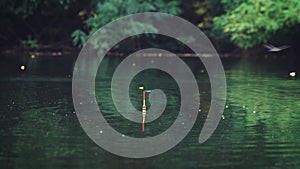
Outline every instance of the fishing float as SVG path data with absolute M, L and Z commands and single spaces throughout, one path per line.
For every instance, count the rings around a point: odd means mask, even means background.
M 144 90 L 144 86 L 140 86 L 139 89 L 142 90 L 143 90 L 143 94 L 142 95 L 143 99 L 142 110 L 142 132 L 144 132 L 145 124 L 146 117 L 147 113 L 146 98 L 146 93 L 151 93 L 152 90 Z

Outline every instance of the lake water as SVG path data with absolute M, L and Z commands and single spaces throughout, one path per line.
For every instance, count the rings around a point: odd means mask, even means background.
M 195 58 L 187 58 L 183 59 L 190 67 L 197 79 L 201 98 L 201 110 L 196 123 L 189 134 L 174 148 L 160 155 L 144 159 L 133 159 L 120 157 L 105 151 L 94 143 L 86 134 L 81 127 L 74 110 L 72 99 L 72 70 L 75 57 L 36 57 L 32 59 L 28 56 L 16 57 L 1 56 L 0 62 L 0 111 L 0 165 L 2 169 L 11 168 L 93 168 L 114 169 L 121 168 L 125 169 L 140 168 L 146 169 L 155 168 L 190 169 L 205 168 L 214 169 L 218 168 L 227 169 L 249 168 L 276 169 L 295 169 L 300 167 L 300 79 L 288 77 L 289 70 L 296 70 L 300 74 L 299 65 L 292 60 L 283 57 L 275 58 L 227 58 L 222 59 L 226 73 L 228 92 L 224 116 L 214 134 L 203 144 L 198 144 L 198 138 L 210 105 L 210 84 L 204 68 L 200 61 Z M 165 73 L 157 70 L 150 70 L 142 72 L 134 78 L 130 87 L 130 95 L 133 105 L 139 108 L 141 103 L 140 92 L 137 87 L 142 83 L 148 88 L 161 88 L 167 95 L 168 101 L 165 113 L 160 118 L 146 126 L 145 133 L 141 133 L 140 124 L 134 123 L 125 119 L 116 111 L 110 95 L 110 86 L 111 76 L 122 58 L 107 58 L 101 63 L 96 82 L 96 92 L 99 106 L 108 122 L 117 130 L 127 135 L 135 137 L 142 137 L 153 136 L 164 131 L 174 122 L 179 110 L 180 94 L 174 80 Z M 25 71 L 19 70 L 22 64 L 26 65 Z

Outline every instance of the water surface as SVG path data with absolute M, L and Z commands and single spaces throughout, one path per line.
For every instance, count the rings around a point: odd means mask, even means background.
M 72 69 L 75 58 L 67 57 L 37 57 L 33 59 L 27 56 L 17 57 L 9 57 L 3 56 L 0 61 L 0 111 L 0 164 L 1 168 L 101 168 L 105 169 L 124 168 L 167 168 L 182 169 L 213 168 L 232 169 L 239 168 L 294 169 L 300 167 L 300 82 L 298 78 L 290 78 L 288 74 L 290 70 L 297 70 L 297 65 L 290 60 L 281 58 L 273 59 L 223 59 L 228 88 L 227 99 L 224 117 L 212 137 L 203 144 L 198 144 L 198 137 L 210 105 L 210 89 L 209 80 L 202 63 L 195 58 L 185 58 L 184 60 L 190 67 L 197 79 L 201 97 L 201 110 L 196 123 L 187 137 L 178 146 L 163 154 L 145 159 L 132 159 L 120 157 L 105 151 L 96 145 L 86 134 L 82 129 L 78 121 L 73 107 L 71 85 Z M 140 124 L 134 123 L 125 119 L 116 111 L 110 95 L 110 80 L 115 68 L 123 60 L 119 58 L 105 58 L 99 69 L 96 84 L 96 91 L 98 103 L 108 122 L 117 130 L 127 135 L 138 137 L 144 137 L 156 135 L 167 129 L 174 121 L 178 114 L 180 99 L 180 93 L 174 80 L 168 74 L 155 70 L 150 70 L 142 72 L 133 79 L 130 89 L 130 95 L 133 105 L 140 108 L 140 92 L 136 87 L 141 83 L 150 88 L 160 88 L 166 93 L 168 100 L 166 110 L 160 118 L 146 126 L 146 133 L 141 133 Z M 26 64 L 26 70 L 22 72 L 19 68 L 21 64 Z

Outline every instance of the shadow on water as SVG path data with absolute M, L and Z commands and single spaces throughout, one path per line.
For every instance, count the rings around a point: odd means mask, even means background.
M 100 148 L 89 139 L 82 129 L 77 119 L 73 107 L 71 89 L 71 74 L 75 57 L 37 57 L 33 59 L 26 57 L 1 57 L 0 98 L 1 113 L 0 118 L 0 164 L 2 168 L 112 168 L 189 168 L 265 168 L 269 169 L 282 168 L 299 168 L 300 148 L 299 124 L 300 112 L 300 83 L 299 78 L 291 78 L 287 75 L 291 69 L 300 72 L 295 63 L 286 58 L 248 59 L 234 58 L 223 58 L 223 62 L 227 79 L 228 90 L 226 107 L 224 112 L 224 116 L 215 132 L 209 140 L 203 144 L 198 144 L 198 137 L 210 105 L 210 89 L 209 80 L 202 63 L 195 58 L 184 58 L 183 60 L 189 65 L 197 80 L 200 92 L 201 102 L 201 110 L 196 123 L 187 137 L 177 146 L 171 150 L 161 155 L 145 159 L 131 159 L 119 157 L 109 153 Z M 118 58 L 105 58 L 99 67 L 96 83 L 96 92 L 99 106 L 103 111 L 108 122 L 119 131 L 135 137 L 153 136 L 162 132 L 171 125 L 178 114 L 180 95 L 177 84 L 168 74 L 157 70 L 149 70 L 142 72 L 135 77 L 130 86 L 130 98 L 135 107 L 140 108 L 140 92 L 136 87 L 142 82 L 150 88 L 162 88 L 168 97 L 168 101 L 165 113 L 155 121 L 147 125 L 145 134 L 141 134 L 140 125 L 126 120 L 116 111 L 110 95 L 110 86 L 111 76 L 122 59 Z M 19 70 L 21 64 L 26 64 L 26 71 Z

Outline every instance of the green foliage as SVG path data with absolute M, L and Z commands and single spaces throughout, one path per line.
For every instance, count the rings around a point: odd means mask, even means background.
M 73 39 L 73 43 L 75 44 L 79 44 L 80 47 L 82 45 L 80 44 L 85 44 L 86 42 L 86 37 L 87 37 L 86 33 L 81 30 L 76 30 L 71 34 L 73 35 L 71 35 Z
M 51 6 L 60 6 L 64 9 L 66 10 L 68 9 L 70 4 L 76 0 L 73 0 L 29 0 L 1 0 L 1 6 L 0 4 L 1 13 L 12 13 L 21 17 L 24 19 L 25 19 L 32 15 L 38 10 L 40 10 L 39 7 L 47 7 L 51 8 Z M 49 12 L 51 11 L 50 9 Z
M 181 12 L 180 8 L 178 7 L 179 3 L 177 0 L 171 0 L 167 1 L 161 0 L 148 0 L 144 1 L 136 0 L 125 0 L 127 1 L 119 0 L 105 0 L 104 2 L 100 2 L 96 3 L 93 9 L 84 21 L 86 30 L 87 28 L 87 33 L 81 30 L 76 30 L 72 35 L 74 45 L 80 45 L 84 44 L 91 35 L 96 32 L 99 28 L 112 21 L 122 17 L 128 15 L 136 13 L 149 12 L 160 12 L 172 14 L 177 15 Z M 157 30 L 151 25 L 146 25 L 136 21 L 130 22 L 131 28 L 140 29 Z M 124 29 L 123 34 L 130 34 L 131 32 L 137 30 L 131 29 Z M 94 42 L 93 41 L 94 45 L 98 45 L 105 46 L 105 43 Z M 80 12 L 79 11 L 79 15 L 83 15 L 88 12 L 83 12 L 84 10 Z M 111 34 L 107 36 L 112 36 Z
M 195 11 L 198 16 L 202 18 L 200 23 L 198 25 L 199 28 L 204 28 L 202 29 L 209 28 L 212 22 L 213 18 L 211 14 L 210 2 L 207 0 L 206 0 L 202 2 L 195 2 L 194 5 L 195 9 L 196 7 L 196 11 Z
M 243 3 L 247 2 L 249 0 L 221 0 L 221 2 L 223 5 L 224 10 L 227 11 L 231 11 L 238 7 L 239 6 Z
M 221 31 L 221 32 L 230 36 L 230 40 L 236 44 L 240 47 L 244 48 L 248 48 L 253 46 L 257 44 L 264 43 L 277 33 L 276 32 L 282 29 L 286 29 L 300 23 L 300 0 L 256 0 L 254 1 L 223 0 L 224 5 L 227 9 L 226 14 L 214 18 L 214 28 Z M 233 1 L 235 2 L 236 7 L 230 6 Z
M 21 45 L 22 43 L 23 47 L 27 47 L 34 48 L 38 46 L 38 41 L 34 39 L 33 40 L 31 36 L 28 36 L 26 40 L 21 40 Z
M 11 45 L 22 45 L 31 46 L 33 43 L 30 45 L 31 41 L 26 42 L 26 40 L 29 35 L 35 40 L 39 42 L 38 46 L 39 45 L 45 45 L 53 44 L 58 46 L 62 42 L 70 42 L 70 35 L 75 29 L 71 27 L 77 27 L 76 24 L 80 25 L 80 20 L 77 16 L 78 7 L 82 8 L 84 4 L 80 1 L 72 0 L 0 0 L 0 18 L 2 26 L 0 28 L 0 45 L 8 46 Z

